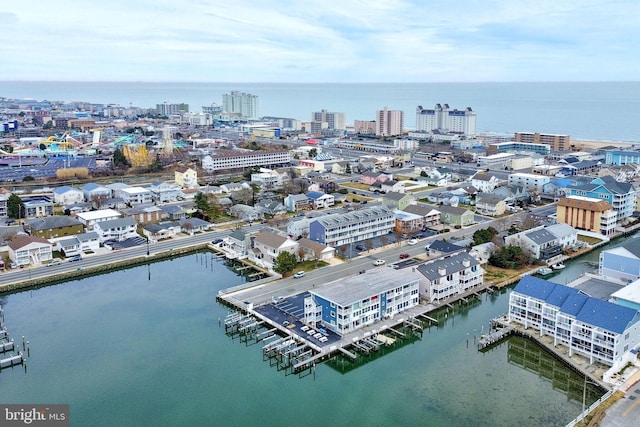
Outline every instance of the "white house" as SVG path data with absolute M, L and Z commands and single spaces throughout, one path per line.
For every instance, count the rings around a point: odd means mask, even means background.
M 120 193 L 120 197 L 124 200 L 124 202 L 132 206 L 142 204 L 149 204 L 153 203 L 153 193 L 149 190 L 145 188 L 141 187 L 130 187 L 121 189 Z
M 7 244 L 9 257 L 13 262 L 20 266 L 27 265 L 36 265 L 40 264 L 44 261 L 48 261 L 52 259 L 52 249 L 53 245 L 46 239 L 39 237 L 23 235 L 18 235 Z
M 255 237 L 252 248 L 248 251 L 248 259 L 263 267 L 272 270 L 274 265 L 275 260 L 279 254 L 286 251 L 297 256 L 298 243 L 285 236 L 282 236 L 269 230 L 261 230 Z
M 104 209 L 93 211 L 76 213 L 76 217 L 84 224 L 86 230 L 92 230 L 95 224 L 99 222 L 113 220 L 122 217 L 121 213 L 115 210 L 111 209 Z
M 139 237 L 137 230 L 137 223 L 134 218 L 130 217 L 121 218 L 97 222 L 94 224 L 93 229 L 98 235 L 101 243 L 111 240 L 120 241 L 126 240 L 130 238 Z
M 53 190 L 54 200 L 55 204 L 64 206 L 71 205 L 84 202 L 85 200 L 83 191 L 79 189 L 73 187 L 67 186 L 61 186 Z
M 444 299 L 466 292 L 470 289 L 482 286 L 483 283 L 484 271 L 477 260 L 467 252 L 456 252 L 452 255 L 429 261 L 417 267 L 417 271 L 425 278 L 421 280 L 420 287 L 420 295 L 425 299 L 431 302 L 439 302 Z
M 495 175 L 485 172 L 478 172 L 472 177 L 471 181 L 471 185 L 476 188 L 480 192 L 487 193 L 491 193 L 498 185 L 500 181 Z

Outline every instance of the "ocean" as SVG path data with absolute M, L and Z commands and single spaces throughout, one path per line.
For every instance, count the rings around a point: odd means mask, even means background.
M 80 101 L 152 108 L 161 103 L 188 103 L 192 112 L 201 112 L 203 107 L 215 103 L 222 104 L 222 95 L 233 90 L 250 93 L 259 96 L 259 112 L 261 116 L 274 116 L 310 120 L 312 112 L 322 110 L 345 112 L 347 124 L 357 120 L 374 120 L 376 111 L 384 108 L 405 111 L 405 128 L 415 128 L 415 112 L 418 105 L 431 109 L 436 104 L 449 104 L 450 108 L 460 110 L 470 107 L 477 113 L 477 132 L 535 132 L 570 135 L 574 139 L 628 142 L 640 142 L 640 82 L 532 82 L 510 83 L 415 83 L 343 84 L 339 83 L 297 84 L 263 83 L 155 83 L 133 82 L 16 82 L 0 81 L 0 97 L 66 101 Z

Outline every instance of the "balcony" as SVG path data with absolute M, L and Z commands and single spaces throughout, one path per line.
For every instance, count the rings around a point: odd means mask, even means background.
M 540 259 L 546 260 L 562 254 L 562 249 L 563 249 L 562 245 L 554 245 L 545 248 L 541 248 L 540 251 Z

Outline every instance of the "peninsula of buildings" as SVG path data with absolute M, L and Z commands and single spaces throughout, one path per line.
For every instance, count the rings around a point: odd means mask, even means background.
M 284 269 L 283 258 L 332 265 L 395 247 L 406 248 L 388 268 L 383 259 L 367 270 L 310 289 L 289 299 L 297 314 L 286 312 L 280 300 L 251 300 L 251 312 L 277 323 L 282 331 L 296 335 L 321 354 L 341 339 L 415 310 L 423 313 L 491 286 L 484 271 L 503 247 L 519 247 L 533 268 L 560 268 L 566 256 L 628 232 L 638 223 L 638 178 L 640 174 L 640 151 L 616 146 L 589 148 L 571 140 L 570 136 L 530 132 L 484 134 L 476 132 L 477 113 L 470 108 L 453 109 L 447 104 L 416 108 L 416 130 L 404 129 L 404 112 L 385 107 L 349 124 L 343 112 L 309 111 L 309 120 L 260 115 L 258 96 L 234 90 L 196 114 L 187 104 L 158 103 L 155 108 L 0 98 L 0 276 L 12 274 L 11 269 L 34 268 L 79 260 L 106 252 L 216 230 L 220 235 L 214 246 L 223 255 L 286 278 L 299 270 L 295 266 Z M 568 287 L 528 276 L 513 289 L 508 318 L 589 359 L 589 363 L 606 366 L 605 381 L 626 363 L 636 363 L 640 342 L 640 246 L 632 239 L 620 248 L 603 252 L 598 269 L 577 284 Z M 491 236 L 480 243 L 477 231 L 491 230 Z

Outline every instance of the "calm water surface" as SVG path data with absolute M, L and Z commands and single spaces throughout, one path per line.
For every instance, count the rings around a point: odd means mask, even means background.
M 582 410 L 583 380 L 540 351 L 536 346 L 514 338 L 483 354 L 475 350 L 472 337 L 493 317 L 507 311 L 508 294 L 482 297 L 483 302 L 461 310 L 439 313 L 440 326 L 425 330 L 424 337 L 356 368 L 339 361 L 318 365 L 315 376 L 300 378 L 280 372 L 262 360 L 261 345 L 247 345 L 225 335 L 218 322 L 228 310 L 215 302 L 217 290 L 242 283 L 244 279 L 201 254 L 1 297 L 5 313 L 5 324 L 17 342 L 23 334 L 32 343 L 27 374 L 21 367 L 0 371 L 0 393 L 2 403 L 70 403 L 72 426 L 204 426 L 295 425 L 318 426 L 405 426 L 409 425 L 458 426 L 564 425 Z M 587 405 L 599 397 L 598 391 L 587 388 Z

